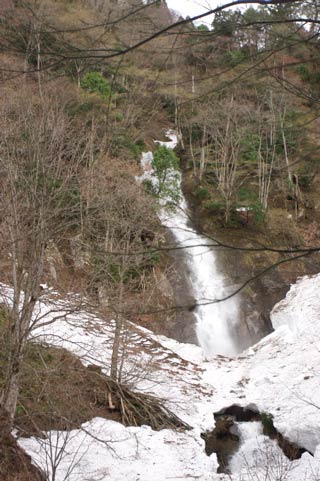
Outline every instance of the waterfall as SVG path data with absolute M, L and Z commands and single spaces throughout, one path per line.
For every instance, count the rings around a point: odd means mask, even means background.
M 237 324 L 239 310 L 236 298 L 232 297 L 226 301 L 220 302 L 213 301 L 227 296 L 228 291 L 225 285 L 225 279 L 217 266 L 216 252 L 208 244 L 213 244 L 206 237 L 199 235 L 191 225 L 188 215 L 188 207 L 181 189 L 181 175 L 180 177 L 180 202 L 175 210 L 162 208 L 159 216 L 162 223 L 172 232 L 178 247 L 182 247 L 194 296 L 197 301 L 197 305 L 194 312 L 196 319 L 196 333 L 200 345 L 207 356 L 218 354 L 230 356 L 237 354 L 237 344 L 232 335 L 233 327 Z M 157 181 L 151 165 L 153 157 L 152 152 L 147 152 L 142 155 L 141 163 L 144 173 L 139 179 L 149 181 L 156 185 Z M 177 135 L 172 131 L 168 131 L 167 135 L 170 141 L 166 142 L 155 141 L 159 144 L 174 149 L 177 144 Z M 166 200 L 162 200 L 163 206 Z

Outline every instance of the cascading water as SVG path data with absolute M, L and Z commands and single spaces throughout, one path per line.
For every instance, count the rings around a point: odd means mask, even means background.
M 190 225 L 190 221 L 187 214 L 187 204 L 181 189 L 181 174 L 180 177 L 180 202 L 176 209 L 162 209 L 160 216 L 161 221 L 172 233 L 179 247 L 184 247 L 183 251 L 190 275 L 190 279 L 194 296 L 197 302 L 197 306 L 194 313 L 197 321 L 196 329 L 198 340 L 206 355 L 220 354 L 230 356 L 237 354 L 237 344 L 233 338 L 232 331 L 238 320 L 238 304 L 235 297 L 222 302 L 213 302 L 226 296 L 227 292 L 224 277 L 217 267 L 216 254 L 209 245 L 208 239 L 196 232 Z M 143 153 L 141 162 L 144 174 L 138 179 L 151 181 L 154 185 L 158 182 L 152 168 L 153 152 Z M 168 131 L 167 135 L 171 142 L 163 142 L 157 141 L 158 144 L 174 149 L 177 144 L 177 135 L 172 131 Z
M 281 450 L 276 441 L 271 439 L 263 434 L 263 428 L 262 424 L 259 420 L 258 422 L 241 422 L 237 423 L 241 446 L 237 453 L 233 455 L 229 461 L 228 466 L 231 474 L 240 474 L 241 480 L 246 481 L 252 481 L 253 479 L 262 480 L 282 480 L 287 479 L 288 474 L 292 467 L 290 467 L 290 461 Z

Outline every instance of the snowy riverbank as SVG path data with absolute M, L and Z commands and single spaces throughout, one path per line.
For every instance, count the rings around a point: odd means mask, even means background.
M 195 429 L 187 433 L 177 433 L 166 430 L 157 433 L 146 427 L 125 428 L 117 423 L 101 419 L 95 419 L 85 425 L 85 431 L 72 431 L 57 473 L 57 481 L 63 481 L 68 466 L 75 463 L 69 481 L 107 480 L 148 481 L 175 479 L 228 480 L 228 475 L 216 474 L 217 464 L 215 456 L 207 457 L 204 452 L 204 444 L 199 433 L 214 426 L 213 413 L 235 403 L 242 406 L 255 405 L 260 411 L 272 414 L 275 426 L 286 437 L 312 452 L 315 456 L 305 453 L 300 460 L 289 462 L 275 443 L 256 431 L 254 438 L 246 439 L 242 446 L 244 450 L 231 464 L 235 480 L 267 480 L 315 481 L 319 480 L 320 452 L 316 449 L 320 442 L 320 371 L 320 324 L 320 275 L 300 279 L 291 289 L 286 298 L 273 308 L 272 319 L 276 331 L 236 358 L 217 356 L 207 359 L 199 347 L 178 343 L 135 326 L 130 327 L 132 351 L 124 368 L 130 373 L 134 369 L 137 376 L 136 389 L 151 392 L 167 399 L 168 406 Z M 109 365 L 113 326 L 87 313 L 68 316 L 34 333 L 54 345 L 61 345 L 78 355 L 85 364 L 98 363 L 107 371 Z M 33 439 L 21 439 L 20 443 L 35 460 L 44 466 L 45 443 Z M 40 307 L 43 312 L 51 308 L 48 302 Z M 50 440 L 54 443 L 58 433 L 51 433 Z M 281 466 L 283 479 L 278 476 L 279 466 Z M 269 477 L 264 477 L 267 464 Z

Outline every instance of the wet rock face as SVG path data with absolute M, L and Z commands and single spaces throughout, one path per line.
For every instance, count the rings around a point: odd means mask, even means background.
M 175 316 L 175 322 L 172 326 L 171 332 L 169 332 L 169 337 L 172 337 L 180 342 L 198 344 L 196 332 L 196 318 L 193 312 L 192 306 L 195 304 L 195 299 L 192 293 L 192 289 L 189 277 L 190 274 L 184 257 L 183 252 L 178 252 L 173 255 L 171 253 L 174 272 L 171 276 L 172 293 L 175 305 L 180 306 L 186 306 L 186 309 L 177 309 Z
M 157 281 L 157 288 L 159 293 L 163 298 L 168 300 L 169 305 L 177 306 L 176 310 L 169 312 L 164 316 L 152 316 L 152 329 L 155 333 L 164 335 L 180 342 L 187 343 L 198 344 L 196 332 L 196 318 L 193 311 L 193 307 L 195 303 L 195 299 L 192 293 L 192 287 L 190 281 L 190 274 L 183 250 L 169 252 L 167 260 L 170 267 L 166 272 L 162 272 Z M 173 236 L 168 229 L 166 234 L 169 243 L 174 245 L 175 241 Z

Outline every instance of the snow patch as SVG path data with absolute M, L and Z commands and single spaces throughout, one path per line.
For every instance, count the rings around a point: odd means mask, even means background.
M 192 433 L 181 433 L 168 430 L 154 431 L 147 426 L 137 427 L 125 427 L 117 422 L 96 418 L 91 421 L 82 425 L 81 429 L 72 431 L 67 435 L 63 432 L 50 432 L 50 442 L 57 452 L 63 451 L 55 481 L 65 481 L 65 475 L 71 467 L 68 481 L 92 480 L 133 481 L 163 481 L 167 479 L 200 479 L 204 481 L 211 479 L 211 473 L 218 469 L 214 456 L 208 458 L 203 450 L 204 442 Z M 35 462 L 46 472 L 52 473 L 50 465 L 51 457 L 48 443 L 42 439 L 31 438 L 19 440 L 19 444 L 30 454 Z

